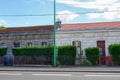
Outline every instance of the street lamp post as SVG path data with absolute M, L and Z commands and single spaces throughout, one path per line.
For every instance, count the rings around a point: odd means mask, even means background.
M 56 0 L 54 0 L 54 67 L 56 67 Z

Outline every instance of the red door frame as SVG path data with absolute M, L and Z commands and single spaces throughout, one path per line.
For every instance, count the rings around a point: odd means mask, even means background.
M 105 45 L 105 41 L 104 40 L 101 40 L 97 41 L 97 47 L 101 48 L 100 49 L 100 55 L 99 60 L 99 64 L 105 65 L 106 63 L 106 54 Z

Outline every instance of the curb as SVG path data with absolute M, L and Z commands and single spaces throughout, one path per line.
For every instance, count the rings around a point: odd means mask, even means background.
M 120 67 L 96 67 L 98 66 L 90 67 L 69 67 L 61 66 L 54 68 L 53 66 L 49 65 L 40 65 L 42 66 L 36 65 L 38 66 L 30 65 L 23 65 L 25 66 L 21 65 L 23 66 L 17 65 L 13 66 L 0 66 L 0 71 L 19 71 L 23 72 L 21 71 L 26 72 L 92 72 L 96 73 L 94 72 L 99 73 L 120 73 Z
M 87 72 L 100 73 L 120 73 L 120 71 L 69 71 L 57 70 L 0 70 L 1 71 L 11 71 L 16 72 L 14 71 L 27 72 Z

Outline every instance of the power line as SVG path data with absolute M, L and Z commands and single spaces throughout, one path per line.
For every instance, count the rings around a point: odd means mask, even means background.
M 89 12 L 77 13 L 75 14 L 84 14 L 95 13 L 100 13 L 111 12 L 120 12 L 120 10 L 113 10 L 109 11 L 99 11 L 93 12 Z
M 5 17 L 10 16 L 50 16 L 54 14 L 12 14 L 10 15 L 0 15 L 1 16 L 7 16 Z
M 11 15 L 11 17 L 14 16 L 18 17 L 27 16 L 25 17 L 29 16 L 33 17 L 31 16 L 37 16 L 35 17 L 40 16 L 53 16 L 54 14 L 17 14 L 7 15 L 3 15 L 1 14 L 0 16 L 10 17 Z M 86 14 L 99 13 L 112 12 L 120 12 L 120 10 L 112 10 L 110 11 L 99 11 L 89 12 L 85 12 L 75 13 L 78 14 Z M 73 15 L 71 14 L 67 14 L 69 13 L 65 14 L 55 14 L 57 15 Z
M 88 5 L 86 4 L 91 5 L 101 5 L 101 6 L 105 5 L 109 6 L 113 6 L 113 4 L 111 3 L 107 4 L 109 3 L 102 3 L 104 4 L 100 3 L 102 4 L 98 3 L 100 4 L 96 3 L 97 4 L 93 3 L 81 3 L 75 4 L 77 3 L 73 4 L 74 3 L 70 4 L 70 3 L 67 5 L 86 5 L 84 4 Z

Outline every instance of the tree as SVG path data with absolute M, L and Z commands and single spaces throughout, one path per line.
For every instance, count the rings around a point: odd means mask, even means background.
M 5 28 L 5 27 L 0 25 L 0 30 Z

